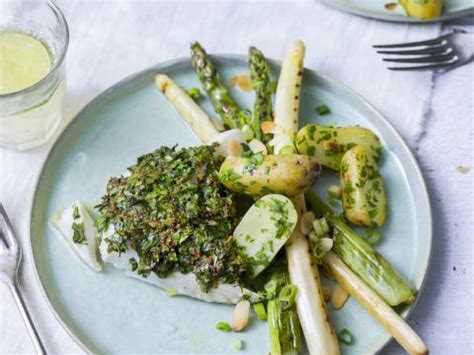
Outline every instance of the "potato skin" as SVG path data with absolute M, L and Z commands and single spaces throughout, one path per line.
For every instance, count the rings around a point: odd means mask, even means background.
M 309 156 L 292 154 L 293 155 L 268 155 L 248 158 L 240 157 L 227 157 L 221 166 L 219 173 L 219 180 L 228 188 L 236 192 L 254 196 L 259 196 L 271 193 L 277 193 L 289 196 L 293 196 L 301 194 L 308 190 L 312 186 L 319 176 L 321 168 L 317 160 Z
M 383 225 L 386 217 L 386 198 L 383 180 L 378 170 L 377 164 L 371 153 L 363 145 L 357 145 L 346 152 L 341 162 L 341 169 L 340 173 L 342 190 L 342 201 L 345 217 L 354 224 L 359 226 L 374 227 Z
M 304 154 L 316 157 L 320 164 L 335 170 L 340 170 L 340 166 L 341 160 L 345 152 L 356 145 L 362 145 L 371 151 L 377 161 L 380 157 L 382 146 L 379 138 L 369 129 L 357 126 L 337 127 L 326 126 L 314 124 L 310 124 L 300 129 L 296 137 L 297 149 L 300 154 Z

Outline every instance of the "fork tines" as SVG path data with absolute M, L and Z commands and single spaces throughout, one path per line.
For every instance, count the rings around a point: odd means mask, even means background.
M 402 63 L 410 64 L 415 63 L 420 65 L 397 67 L 389 67 L 388 70 L 403 71 L 432 70 L 451 66 L 459 60 L 456 52 L 449 42 L 447 34 L 434 39 L 414 42 L 383 45 L 375 45 L 372 47 L 379 49 L 377 53 L 391 56 L 389 57 L 384 57 L 383 61 L 387 62 Z M 388 49 L 396 49 L 394 50 L 386 50 Z

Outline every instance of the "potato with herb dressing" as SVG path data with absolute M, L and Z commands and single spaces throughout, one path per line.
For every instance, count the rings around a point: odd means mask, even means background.
M 229 190 L 254 196 L 259 196 L 271 193 L 278 193 L 288 196 L 292 196 L 304 193 L 312 186 L 319 176 L 321 170 L 318 161 L 314 158 L 309 157 L 305 155 L 269 155 L 255 154 L 249 157 L 227 157 L 220 167 L 219 175 L 219 179 Z
M 357 126 L 339 127 L 326 126 L 315 124 L 309 124 L 299 130 L 296 139 L 297 150 L 300 154 L 304 154 L 315 157 L 319 163 L 332 169 L 339 170 L 342 156 L 350 149 L 356 145 L 363 145 L 372 153 L 377 161 L 380 156 L 382 147 L 379 137 L 369 129 Z
M 341 162 L 341 171 L 340 171 L 342 190 L 342 200 L 345 217 L 354 224 L 360 226 L 381 226 L 385 222 L 386 214 L 386 198 L 383 181 L 378 169 L 376 161 L 368 149 L 361 145 L 357 145 L 348 151 L 344 155 Z

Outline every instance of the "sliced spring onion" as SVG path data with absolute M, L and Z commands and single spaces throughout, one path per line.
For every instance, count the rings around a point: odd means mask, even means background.
M 267 319 L 267 315 L 265 307 L 265 305 L 261 302 L 257 303 L 255 303 L 254 302 L 253 307 L 258 319 L 261 320 L 265 320 Z
M 235 351 L 239 351 L 243 349 L 244 345 L 243 341 L 239 339 L 232 339 L 232 349 Z
M 279 294 L 278 300 L 279 300 L 281 308 L 284 310 L 286 310 L 293 306 L 295 302 L 297 294 L 298 289 L 295 285 L 289 284 L 290 285 L 285 285 L 281 290 Z
M 338 333 L 338 340 L 344 344 L 346 345 L 350 345 L 353 344 L 354 340 L 352 335 L 350 331 L 346 328 L 342 328 Z
M 186 90 L 186 93 L 196 102 L 200 101 L 201 97 L 202 99 L 202 94 L 199 88 L 194 87 Z
M 371 245 L 374 245 L 379 243 L 381 237 L 379 231 L 378 231 L 374 229 L 367 229 L 363 236 L 366 242 Z
M 226 332 L 230 332 L 232 329 L 231 325 L 228 323 L 224 321 L 221 321 L 216 324 L 216 329 Z
M 333 198 L 340 199 L 341 195 L 342 195 L 342 190 L 340 186 L 336 185 L 331 185 L 327 190 L 329 196 Z
M 326 105 L 319 105 L 321 106 L 317 106 L 315 110 L 320 115 L 325 115 L 330 113 L 331 112 L 328 106 Z
M 317 238 L 321 237 L 325 235 L 329 232 L 329 227 L 326 219 L 323 217 L 324 218 L 316 219 L 313 222 L 313 229 Z
M 251 141 L 254 137 L 254 132 L 250 126 L 251 125 L 245 124 L 241 129 L 242 134 L 243 138 L 247 141 Z
M 287 145 L 280 148 L 279 153 L 281 155 L 296 154 L 296 150 L 295 150 L 294 146 L 290 145 Z

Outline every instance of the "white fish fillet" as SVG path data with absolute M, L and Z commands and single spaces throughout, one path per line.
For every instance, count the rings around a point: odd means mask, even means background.
M 57 211 L 52 218 L 50 222 L 54 228 L 67 242 L 76 255 L 87 265 L 96 271 L 102 271 L 102 266 L 98 257 L 98 243 L 99 245 L 98 235 L 94 223 L 94 221 L 84 206 L 79 202 L 77 201 L 65 209 Z M 88 244 L 77 244 L 73 242 L 73 233 L 72 224 L 74 223 L 73 212 L 75 206 L 77 206 L 80 216 L 80 218 L 76 222 L 84 224 L 84 234 Z
M 222 284 L 206 293 L 201 290 L 193 273 L 183 274 L 179 272 L 174 272 L 166 278 L 161 278 L 152 272 L 148 277 L 139 276 L 136 272 L 131 271 L 129 260 L 132 258 L 139 259 L 137 253 L 131 249 L 124 253 L 119 254 L 114 252 L 107 254 L 107 245 L 104 241 L 98 246 L 98 232 L 90 215 L 80 202 L 75 202 L 73 205 L 63 210 L 57 211 L 51 221 L 51 223 L 55 228 L 67 241 L 71 248 L 80 258 L 84 262 L 95 270 L 101 271 L 102 267 L 97 257 L 97 252 L 100 252 L 100 256 L 104 263 L 108 263 L 121 270 L 127 275 L 158 287 L 169 293 L 197 298 L 208 302 L 237 304 L 244 296 L 251 301 L 258 301 L 260 296 L 252 291 L 242 288 L 236 284 Z M 83 219 L 86 238 L 88 242 L 88 245 L 75 244 L 72 240 L 72 235 L 73 211 L 74 205 L 78 206 L 80 214 Z M 102 239 L 112 236 L 114 232 L 113 225 L 102 235 Z

